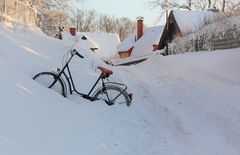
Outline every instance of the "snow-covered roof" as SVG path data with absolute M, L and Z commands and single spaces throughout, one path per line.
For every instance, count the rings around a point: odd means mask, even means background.
M 163 31 L 164 27 L 165 26 L 155 26 L 157 27 L 152 27 L 145 29 L 144 34 L 138 41 L 134 43 L 134 47 L 131 56 L 137 56 L 144 55 L 150 53 L 152 53 L 153 49 L 153 45 L 158 45 L 159 41 Z
M 130 34 L 129 37 L 125 38 L 117 47 L 117 49 L 119 52 L 124 51 L 126 51 L 133 47 L 134 44 L 136 40 L 136 32 L 134 32 Z
M 174 10 L 173 13 L 174 16 L 181 32 L 183 34 L 193 32 L 195 32 L 201 29 L 207 23 L 209 23 L 214 20 L 215 13 L 211 11 L 198 11 Z
M 120 42 L 119 35 L 115 33 L 111 33 L 93 32 L 79 32 L 76 34 L 84 35 L 88 38 L 92 40 L 97 44 L 98 48 L 95 52 L 99 57 L 105 58 L 109 58 L 117 54 L 117 46 Z
M 89 49 L 95 49 L 95 53 L 100 57 L 105 58 L 109 58 L 117 54 L 117 46 L 120 42 L 120 40 L 118 34 L 114 33 L 109 33 L 91 32 L 77 32 L 77 34 L 76 36 L 72 36 L 69 32 L 63 32 L 62 34 L 63 40 L 73 41 L 77 41 L 78 39 L 78 43 L 77 44 L 82 48 Z
M 144 31 L 143 35 L 139 40 L 135 41 L 136 36 L 136 32 L 133 33 L 120 44 L 119 44 L 117 48 L 119 52 L 124 51 L 126 51 L 133 47 L 132 55 L 130 56 L 137 56 L 145 54 L 152 52 L 154 43 L 155 44 L 158 44 L 164 28 L 164 26 L 155 26 L 157 27 L 153 27 L 145 28 Z
M 75 35 L 77 36 L 73 36 L 68 32 L 62 32 L 62 39 L 66 41 L 78 41 L 78 44 L 81 45 L 82 48 L 85 49 L 97 49 L 99 48 L 97 44 L 89 37 L 85 35 L 81 34 Z

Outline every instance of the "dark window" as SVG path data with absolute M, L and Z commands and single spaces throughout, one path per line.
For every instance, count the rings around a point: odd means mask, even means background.
M 87 40 L 86 36 L 84 36 L 80 39 L 84 40 Z

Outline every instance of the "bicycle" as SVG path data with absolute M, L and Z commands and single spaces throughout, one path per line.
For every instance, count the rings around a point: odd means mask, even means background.
M 76 89 L 69 65 L 69 64 L 74 56 L 77 56 L 82 59 L 85 58 L 74 49 L 71 48 L 66 54 L 70 53 L 70 57 L 66 62 L 62 68 L 62 69 L 57 68 L 57 72 L 41 72 L 37 74 L 33 77 L 34 80 L 49 88 L 50 88 L 57 92 L 61 94 L 62 96 L 67 97 L 67 86 L 65 81 L 67 81 L 68 86 L 70 94 L 76 93 L 77 94 L 86 99 L 91 101 L 102 100 L 108 105 L 113 105 L 116 103 L 122 104 L 126 104 L 129 107 L 132 101 L 132 94 L 127 92 L 127 87 L 125 84 L 113 82 L 109 82 L 108 76 L 109 78 L 113 73 L 112 71 L 105 68 L 99 66 L 97 67 L 101 72 L 100 76 L 97 79 L 97 80 L 92 87 L 88 93 L 88 94 L 81 93 Z M 95 89 L 95 88 L 100 81 L 101 79 L 102 85 L 100 88 Z M 107 80 L 108 82 L 104 81 Z

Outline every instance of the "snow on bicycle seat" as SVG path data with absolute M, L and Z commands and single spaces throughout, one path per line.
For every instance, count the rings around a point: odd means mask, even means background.
M 96 67 L 103 72 L 110 75 L 114 73 L 110 70 L 100 66 Z

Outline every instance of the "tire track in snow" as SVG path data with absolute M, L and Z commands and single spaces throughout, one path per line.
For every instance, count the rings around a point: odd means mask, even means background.
M 167 73 L 165 76 L 155 77 L 154 73 L 151 73 L 151 70 L 144 70 L 144 75 L 138 75 L 142 73 L 141 68 L 133 67 L 129 68 L 125 68 L 122 70 L 122 74 L 128 76 L 124 78 L 126 78 L 129 83 L 133 87 L 136 98 L 140 103 L 146 102 L 148 104 L 138 105 L 141 106 L 145 106 L 144 111 L 139 110 L 137 113 L 144 121 L 149 127 L 152 132 L 152 136 L 155 140 L 159 141 L 161 139 L 161 146 L 165 146 L 165 148 L 160 148 L 164 150 L 169 150 L 173 146 L 172 141 L 176 141 L 176 143 L 180 143 L 188 141 L 188 135 L 191 134 L 190 132 L 185 130 L 180 119 L 172 114 L 170 110 L 165 105 L 161 103 L 167 100 L 162 100 L 164 94 L 170 92 L 171 89 L 164 90 L 162 95 L 161 92 L 156 92 L 156 91 L 161 91 L 161 86 L 163 90 L 166 86 L 167 88 L 169 75 Z M 170 98 L 171 94 L 166 95 Z M 184 149 L 182 151 L 186 153 Z M 171 140 L 167 140 L 170 138 Z

